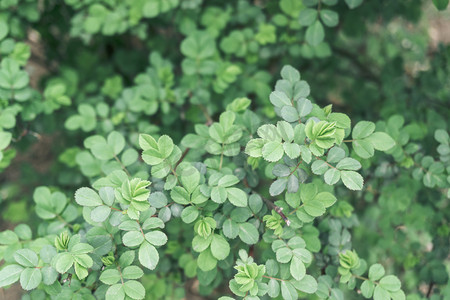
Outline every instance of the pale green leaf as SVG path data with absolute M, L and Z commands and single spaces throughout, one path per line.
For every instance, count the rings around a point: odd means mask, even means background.
M 138 255 L 140 263 L 145 267 L 151 270 L 155 269 L 159 261 L 159 256 L 158 252 L 154 246 L 149 243 L 145 241 L 141 244 L 141 245 L 139 249 L 139 255 Z
M 214 234 L 211 244 L 211 251 L 213 256 L 218 260 L 223 260 L 227 257 L 230 252 L 230 246 L 226 239 L 221 236 L 222 235 Z
M 363 186 L 364 181 L 362 176 L 358 173 L 353 171 L 341 171 L 341 177 L 342 181 L 347 188 L 351 190 L 361 190 Z
M 20 278 L 20 283 L 22 288 L 27 291 L 30 290 L 34 289 L 41 283 L 42 279 L 42 274 L 40 269 L 36 268 L 27 268 L 21 273 Z

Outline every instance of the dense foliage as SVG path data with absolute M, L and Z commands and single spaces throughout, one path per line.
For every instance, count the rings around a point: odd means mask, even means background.
M 0 238 L 0 293 L 10 293 L 16 281 L 24 291 L 22 299 L 276 299 L 359 299 L 392 300 L 449 299 L 450 138 L 448 133 L 450 98 L 450 46 L 438 42 L 433 46 L 428 36 L 430 16 L 448 15 L 448 0 L 421 1 L 363 0 L 225 0 L 2 0 L 0 6 L 0 204 L 3 220 Z

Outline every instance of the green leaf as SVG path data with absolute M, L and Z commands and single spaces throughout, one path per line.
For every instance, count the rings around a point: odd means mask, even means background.
M 52 285 L 57 279 L 59 274 L 57 272 L 54 268 L 50 266 L 46 266 L 41 269 L 42 277 L 42 282 L 46 285 Z
M 188 224 L 189 224 L 195 221 L 199 215 L 199 213 L 198 209 L 194 206 L 189 206 L 185 208 L 184 208 L 181 215 L 182 221 Z
M 151 217 L 147 219 L 146 219 L 143 224 L 142 227 L 143 230 L 146 230 L 158 228 L 164 228 L 165 226 L 164 222 L 159 218 L 155 217 Z
M 152 165 L 157 165 L 163 162 L 164 160 L 164 159 L 160 153 L 156 150 L 152 148 L 146 150 L 144 150 L 142 154 L 142 159 L 148 164 L 154 166 Z
M 241 240 L 245 243 L 250 245 L 255 244 L 257 243 L 259 239 L 259 235 L 258 231 L 255 226 L 249 223 L 243 223 L 239 225 L 239 236 Z
M 232 175 L 224 175 L 218 182 L 218 186 L 225 187 L 229 187 L 234 185 L 238 183 L 239 183 L 239 179 L 236 176 Z
M 318 287 L 318 285 L 317 281 L 313 277 L 309 275 L 305 275 L 302 279 L 293 283 L 295 288 L 305 293 L 312 294 L 313 294 L 317 291 Z
M 306 249 L 302 248 L 297 248 L 292 251 L 294 256 L 295 256 L 301 259 L 305 264 L 309 264 L 312 260 L 312 255 L 310 251 Z
M 182 205 L 186 205 L 189 204 L 190 198 L 189 194 L 184 188 L 177 186 L 173 188 L 170 194 L 171 197 L 173 201 L 177 203 Z
M 165 135 L 162 135 L 158 140 L 158 145 L 159 153 L 161 154 L 162 158 L 168 158 L 172 152 L 174 148 L 174 145 L 172 140 L 169 136 Z
M 353 9 L 361 5 L 363 1 L 364 0 L 345 0 L 346 3 L 350 9 Z
M 406 295 L 405 294 L 402 290 L 399 290 L 395 292 L 390 292 L 390 297 L 391 295 L 392 300 L 404 300 L 406 299 Z
M 324 180 L 327 184 L 332 185 L 336 184 L 339 181 L 340 177 L 340 171 L 334 168 L 332 168 L 325 172 L 324 176 Z
M 75 264 L 79 264 L 81 266 L 85 268 L 89 268 L 92 267 L 93 263 L 93 261 L 91 257 L 89 255 L 85 254 L 80 254 L 78 255 L 73 255 L 73 259 L 74 257 Z M 84 278 L 85 277 L 80 277 L 80 279 Z
M 279 282 L 275 279 L 270 279 L 268 283 L 268 295 L 273 298 L 279 297 L 278 296 L 280 292 L 280 286 Z
M 55 259 L 55 268 L 60 274 L 67 272 L 67 270 L 73 265 L 74 259 L 73 261 L 73 257 L 70 253 L 64 252 L 66 253 L 61 253 L 56 256 Z
M 281 194 L 286 189 L 288 181 L 287 178 L 281 178 L 276 180 L 270 185 L 269 192 L 271 196 L 276 196 Z
M 294 130 L 290 124 L 285 121 L 281 121 L 277 122 L 277 129 L 283 140 L 287 142 L 292 142 L 294 138 Z
M 146 134 L 140 134 L 139 137 L 139 144 L 142 150 L 143 148 L 144 152 L 145 150 L 152 149 L 157 150 L 158 148 L 158 144 L 154 138 L 150 135 Z
M 306 274 L 306 269 L 304 263 L 298 258 L 294 256 L 291 261 L 290 266 L 290 272 L 293 277 L 297 280 L 301 280 Z
M 223 143 L 225 142 L 226 134 L 221 124 L 217 123 L 213 123 L 209 128 L 209 134 L 214 141 L 218 143 Z
M 99 195 L 100 197 L 106 205 L 110 206 L 113 205 L 115 199 L 114 190 L 112 187 L 103 187 L 99 189 Z
M 150 193 L 149 201 L 151 205 L 152 206 L 158 209 L 163 207 L 167 205 L 168 201 L 166 195 L 162 192 L 155 192 L 151 194 Z
M 88 276 L 88 272 L 87 268 L 77 262 L 75 262 L 74 265 L 74 269 L 76 274 L 78 278 L 79 279 L 81 280 L 87 277 Z
M 140 268 L 137 266 L 128 266 L 122 270 L 122 275 L 124 279 L 137 279 L 141 278 L 144 274 L 144 273 L 141 268 Z
M 306 163 L 310 163 L 312 158 L 312 154 L 309 148 L 304 145 L 302 145 L 300 146 L 301 152 L 301 156 L 304 162 L 305 161 Z
M 91 219 L 95 222 L 103 222 L 107 219 L 110 214 L 111 210 L 111 208 L 107 206 L 102 205 L 95 208 L 91 211 Z
M 213 256 L 209 248 L 202 252 L 201 252 L 197 260 L 198 267 L 203 271 L 209 271 L 213 269 L 217 266 L 217 259 Z
M 292 17 L 297 17 L 301 9 L 305 8 L 304 7 L 303 3 L 295 0 L 281 0 L 279 3 L 279 5 L 282 11 L 286 14 Z
M 135 258 L 135 252 L 134 250 L 130 250 L 125 252 L 120 256 L 119 261 L 119 266 L 123 268 L 127 266 L 131 265 Z
M 145 239 L 150 243 L 156 246 L 161 246 L 167 243 L 168 238 L 167 238 L 166 234 L 160 231 L 151 231 L 145 234 Z
M 78 243 L 74 245 L 71 247 L 69 244 L 69 249 L 72 254 L 85 254 L 93 251 L 94 249 L 92 246 L 86 243 Z
M 294 286 L 288 281 L 282 281 L 281 284 L 281 293 L 284 300 L 294 300 L 298 299 L 298 294 Z
M 188 191 L 190 195 L 199 184 L 200 180 L 200 174 L 198 170 L 194 167 L 193 166 L 189 166 L 189 167 L 183 169 L 181 173 L 181 184 L 182 182 L 184 188 Z
M 202 252 L 207 249 L 210 245 L 212 241 L 213 237 L 211 235 L 206 238 L 202 237 L 203 236 L 196 235 L 193 240 L 192 243 L 193 250 L 197 252 Z
M 99 139 L 95 139 L 93 144 L 91 147 L 92 154 L 97 158 L 101 160 L 108 160 L 113 158 L 115 154 L 114 149 L 114 144 L 110 145 L 104 138 L 100 136 L 95 136 Z M 114 141 L 113 139 L 111 143 L 115 142 Z M 112 136 L 115 137 L 115 135 Z
M 2 232 L 0 232 L 0 244 L 5 245 L 9 245 L 17 243 L 19 240 L 19 239 L 16 233 L 10 230 L 6 230 Z
M 139 282 L 134 280 L 129 280 L 124 283 L 123 287 L 125 294 L 129 297 L 133 299 L 143 299 L 145 296 L 145 289 L 143 285 Z
M 450 138 L 448 132 L 443 129 L 439 129 L 435 131 L 434 136 L 437 141 L 442 144 L 449 145 L 449 140 Z
M 368 280 L 365 280 L 361 285 L 361 291 L 362 295 L 366 298 L 371 298 L 373 295 L 374 290 L 375 286 L 373 282 Z
M 42 274 L 40 269 L 36 268 L 27 268 L 21 273 L 20 277 L 20 281 L 21 287 L 25 290 L 30 290 L 34 289 L 41 283 L 42 279 Z
M 353 171 L 341 171 L 341 177 L 342 181 L 347 188 L 351 190 L 362 190 L 363 185 L 364 181 L 362 176 L 358 173 Z
M 119 224 L 119 226 L 118 226 L 120 230 L 131 231 L 139 231 L 140 229 L 139 223 L 133 220 L 126 220 Z
M 300 79 L 300 74 L 298 70 L 289 65 L 284 65 L 280 73 L 282 78 L 287 80 L 291 82 L 299 81 Z
M 371 142 L 370 142 L 366 139 L 362 140 L 356 140 L 352 142 L 352 144 L 353 148 L 357 155 L 361 157 L 362 158 L 367 159 L 373 156 L 374 154 L 374 148 Z
M 350 170 L 355 171 L 360 169 L 361 167 L 361 163 L 358 161 L 352 158 L 347 157 L 343 159 L 336 165 L 336 167 L 337 169 L 342 170 Z
M 299 23 L 303 26 L 309 26 L 311 25 L 317 20 L 318 12 L 316 9 L 306 8 L 300 12 L 299 19 Z
M 283 142 L 283 148 L 286 154 L 289 158 L 294 159 L 300 156 L 301 150 L 300 146 L 298 144 L 294 143 L 285 142 L 284 144 Z
M 124 166 L 126 166 L 126 167 L 131 165 L 137 161 L 139 156 L 138 152 L 134 149 L 130 148 L 130 149 L 125 150 L 121 156 L 121 160 Z
M 219 235 L 215 234 L 214 235 L 211 244 L 211 251 L 213 256 L 218 260 L 223 260 L 229 255 L 230 251 L 230 246 L 226 239 Z
M 214 40 L 207 32 L 198 31 L 192 34 L 182 41 L 180 49 L 182 54 L 190 58 L 201 60 L 208 58 L 214 55 L 216 48 Z
M 10 143 L 12 138 L 12 134 L 9 132 L 2 132 L 4 131 L 0 132 L 0 150 L 4 150 Z
M 75 193 L 75 200 L 79 205 L 84 206 L 89 206 L 87 207 L 103 205 L 103 203 L 99 195 L 93 189 L 85 187 L 78 189 Z
M 298 112 L 296 108 L 290 105 L 287 105 L 283 106 L 280 112 L 282 118 L 286 121 L 291 123 L 294 122 L 298 121 L 300 117 Z
M 396 276 L 392 275 L 388 275 L 384 277 L 379 282 L 381 287 L 388 291 L 393 292 L 400 290 L 401 286 L 401 282 L 400 281 Z
M 320 216 L 324 214 L 326 210 L 325 211 L 325 206 L 319 201 L 312 200 L 314 201 L 309 201 L 304 203 L 304 208 L 306 212 L 310 215 L 314 217 L 316 217 Z
M 240 97 L 242 98 L 237 98 L 233 100 L 233 102 L 227 105 L 226 110 L 229 110 L 235 112 L 240 112 L 244 111 L 250 106 L 251 102 L 251 100 L 245 97 Z
M 333 147 L 328 151 L 327 158 L 327 162 L 332 163 L 334 163 L 339 162 L 345 158 L 345 151 L 341 148 L 337 147 Z
M 365 121 L 360 121 L 354 126 L 352 135 L 353 139 L 362 139 L 367 137 L 373 133 L 375 129 L 375 125 L 373 122 Z
M 276 276 L 279 270 L 279 264 L 273 259 L 268 259 L 265 264 L 267 275 L 272 276 Z
M 433 0 L 433 2 L 435 6 L 438 10 L 444 11 L 448 6 L 449 4 L 449 0 Z M 0 39 L 1 41 L 1 37 Z
M 275 126 L 271 124 L 267 124 L 260 126 L 257 130 L 257 132 L 258 136 L 267 141 L 281 142 L 281 136 L 280 136 L 276 127 L 277 126 Z
M 280 142 L 272 141 L 274 142 L 269 142 L 264 145 L 262 149 L 262 155 L 266 160 L 270 162 L 274 162 L 279 161 L 282 157 L 284 153 L 283 147 L 281 142 Z
M 120 153 L 123 149 L 125 146 L 125 140 L 122 134 L 116 131 L 112 131 L 108 136 L 107 141 L 108 145 L 113 149 L 113 153 L 116 155 Z
M 220 204 L 221 203 L 225 202 L 225 201 L 227 198 L 227 189 L 223 187 L 215 186 L 217 187 L 213 187 L 211 191 L 211 199 L 215 202 Z
M 139 249 L 139 255 L 138 255 L 140 263 L 145 267 L 151 270 L 155 269 L 159 261 L 159 256 L 158 252 L 154 246 L 149 243 L 145 241 L 141 244 L 141 245 Z
M 226 188 L 228 200 L 235 206 L 240 207 L 246 207 L 248 203 L 248 198 L 247 193 L 246 193 L 242 190 L 241 189 L 232 187 L 232 188 Z
M 223 223 L 223 227 L 222 227 L 224 235 L 229 238 L 232 239 L 236 238 L 238 236 L 239 232 L 239 228 L 238 224 L 234 221 L 230 219 L 228 219 Z
M 315 160 L 311 166 L 311 170 L 314 174 L 318 175 L 322 175 L 323 174 L 327 171 L 329 167 L 327 163 L 325 161 L 321 160 Z
M 291 105 L 291 101 L 290 100 L 285 93 L 278 91 L 274 91 L 270 94 L 269 98 L 272 104 L 276 107 L 280 107 L 280 108 L 287 105 L 287 106 Z
M 305 37 L 309 45 L 316 46 L 321 43 L 324 39 L 325 35 L 323 26 L 318 19 L 312 25 L 310 25 L 306 31 Z
M 9 30 L 9 26 L 8 25 L 4 20 L 0 20 L 0 41 L 4 39 L 7 35 Z
M 265 143 L 263 139 L 259 138 L 257 138 L 249 141 L 246 146 L 245 151 L 246 154 L 252 157 L 261 157 L 262 155 L 262 149 Z
M 330 27 L 334 27 L 338 24 L 339 20 L 339 16 L 338 13 L 335 12 L 327 9 L 324 9 L 320 11 L 320 15 L 321 19 L 326 26 Z
M 395 142 L 387 133 L 381 132 L 376 132 L 374 133 L 365 139 L 372 143 L 373 147 L 377 150 L 381 151 L 385 151 L 389 150 L 394 147 L 396 143 Z
M 29 77 L 26 71 L 20 70 L 20 67 L 16 60 L 9 58 L 4 58 L 1 63 L 0 76 L 0 87 L 9 90 L 13 89 L 18 90 L 24 88 L 28 85 L 29 81 Z M 17 100 L 17 94 L 16 97 Z
M 333 205 L 337 200 L 335 196 L 331 193 L 327 192 L 320 192 L 315 196 L 314 201 L 318 201 L 322 203 L 323 204 L 325 208 L 327 208 Z
M 21 250 L 17 250 L 14 254 L 14 258 L 17 263 L 25 267 L 36 267 L 38 264 L 38 260 L 39 260 L 37 255 L 34 251 L 27 249 L 19 249 Z
M 128 247 L 134 247 L 140 245 L 144 242 L 144 238 L 143 234 L 139 231 L 128 231 L 123 235 L 122 240 L 123 244 Z
M 304 117 L 311 113 L 311 112 L 313 108 L 311 101 L 305 98 L 302 98 L 297 101 L 297 109 L 300 117 Z
M 110 286 L 106 292 L 105 297 L 106 300 L 121 300 L 125 299 L 125 294 L 124 289 L 122 284 L 117 284 Z
M 12 284 L 18 280 L 19 280 L 20 276 L 20 275 L 24 269 L 22 266 L 16 264 L 12 264 L 4 267 L 0 272 L 0 287 L 4 287 Z
M 370 280 L 375 281 L 376 281 L 383 277 L 385 273 L 385 271 L 384 267 L 380 264 L 373 264 L 369 269 L 369 271 L 368 275 Z
M 263 201 L 260 195 L 256 194 L 251 194 L 249 197 L 249 207 L 255 215 L 257 213 L 262 210 L 263 205 Z
M 293 255 L 292 250 L 288 248 L 283 246 L 282 248 L 277 249 L 276 254 L 276 258 L 278 262 L 283 263 L 287 263 L 292 260 Z
M 391 300 L 389 292 L 381 287 L 380 285 L 377 285 L 374 290 L 373 299 L 376 300 Z
M 99 278 L 103 283 L 110 285 L 117 283 L 120 279 L 121 277 L 119 271 L 116 269 L 107 269 L 102 272 Z

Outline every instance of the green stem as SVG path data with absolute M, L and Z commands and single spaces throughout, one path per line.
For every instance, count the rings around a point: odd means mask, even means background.
M 224 156 L 223 149 L 224 145 L 222 142 L 222 150 L 220 159 L 219 170 L 221 170 L 223 162 L 223 154 Z
M 114 156 L 115 160 L 119 163 L 121 167 L 129 177 L 133 177 L 131 175 L 128 171 L 125 166 L 121 161 L 115 154 Z
M 284 280 L 282 279 L 269 276 L 263 275 L 262 277 L 270 279 L 272 279 L 280 281 L 286 281 L 288 280 Z

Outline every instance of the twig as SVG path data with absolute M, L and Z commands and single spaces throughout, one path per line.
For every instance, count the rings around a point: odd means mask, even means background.
M 428 286 L 428 290 L 426 296 L 428 298 L 430 297 L 433 289 L 434 283 L 432 282 L 430 282 Z
M 189 152 L 191 148 L 186 148 L 182 154 L 181 158 L 180 158 L 176 164 L 175 165 L 174 170 L 175 172 L 178 166 L 184 159 Z
M 272 202 L 268 200 L 261 196 L 261 197 L 268 205 L 272 207 L 275 212 L 277 212 L 285 222 L 287 226 L 290 226 L 290 221 L 283 212 L 282 213 L 283 208 L 277 206 Z

